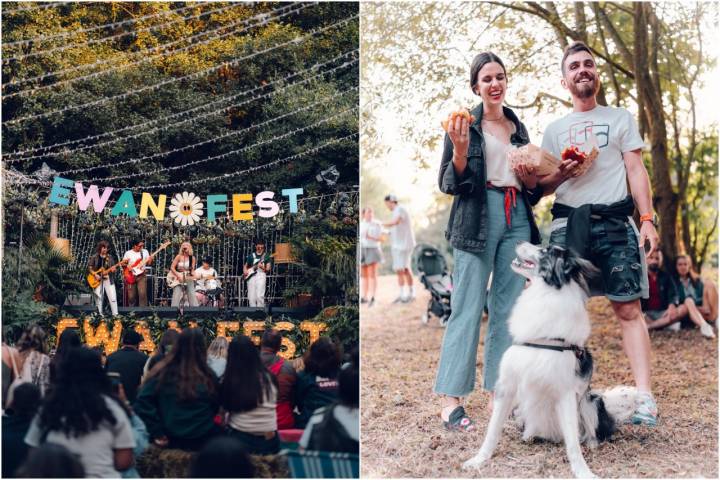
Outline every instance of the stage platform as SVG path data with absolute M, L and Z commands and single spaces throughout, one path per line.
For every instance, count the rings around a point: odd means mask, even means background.
M 293 308 L 268 306 L 264 308 L 240 307 L 225 308 L 211 307 L 185 307 L 181 308 L 175 307 L 119 307 L 117 312 L 121 315 L 127 315 L 132 313 L 139 317 L 150 316 L 155 314 L 162 318 L 191 318 L 195 317 L 204 318 L 215 318 L 219 319 L 230 318 L 237 319 L 246 318 L 260 320 L 268 317 L 277 318 L 286 317 L 298 319 L 305 319 L 316 313 L 307 308 Z M 70 314 L 79 316 L 97 313 L 97 308 L 92 305 L 64 305 L 61 310 Z

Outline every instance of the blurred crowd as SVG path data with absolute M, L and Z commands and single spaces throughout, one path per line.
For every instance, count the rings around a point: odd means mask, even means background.
M 194 452 L 187 476 L 213 478 L 250 478 L 256 474 L 251 455 L 275 455 L 283 448 L 282 432 L 294 432 L 299 450 L 359 453 L 359 373 L 357 348 L 343 358 L 340 346 L 323 336 L 311 345 L 300 363 L 289 361 L 280 356 L 282 336 L 275 330 L 265 330 L 259 349 L 248 336 L 218 337 L 208 346 L 200 329 L 166 330 L 151 357 L 140 351 L 141 335 L 134 331 L 125 332 L 120 349 L 106 357 L 99 350 L 83 346 L 77 329 L 65 329 L 60 336 L 56 351 L 50 356 L 45 332 L 38 326 L 30 326 L 13 346 L 2 344 L 2 477 L 67 477 L 140 478 L 136 463 L 148 448 L 177 449 Z

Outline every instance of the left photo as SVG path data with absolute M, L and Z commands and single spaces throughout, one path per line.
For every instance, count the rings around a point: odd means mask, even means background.
M 357 3 L 267 2 L 2 2 L 2 477 L 254 478 L 359 477 L 359 332 L 357 252 L 359 189 L 358 119 L 359 71 L 359 7 Z

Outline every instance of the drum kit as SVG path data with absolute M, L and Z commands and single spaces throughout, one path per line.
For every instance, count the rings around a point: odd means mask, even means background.
M 202 294 L 205 298 L 201 306 L 206 306 L 219 307 L 221 300 L 221 295 L 224 291 L 219 280 L 215 278 L 211 278 L 204 281 L 204 288 L 200 289 L 197 289 L 197 292 Z

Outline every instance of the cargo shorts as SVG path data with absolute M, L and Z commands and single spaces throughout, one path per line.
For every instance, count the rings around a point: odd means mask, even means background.
M 628 302 L 641 298 L 648 298 L 649 292 L 647 269 L 644 252 L 641 253 L 639 246 L 639 233 L 631 217 L 625 223 L 627 235 L 627 243 L 623 245 L 613 244 L 609 241 L 604 222 L 596 219 L 591 220 L 590 249 L 590 261 L 600 270 L 600 274 L 588 281 L 592 297 L 604 295 L 610 300 L 617 302 Z M 554 219 L 551 227 L 550 244 L 566 247 L 566 219 Z

